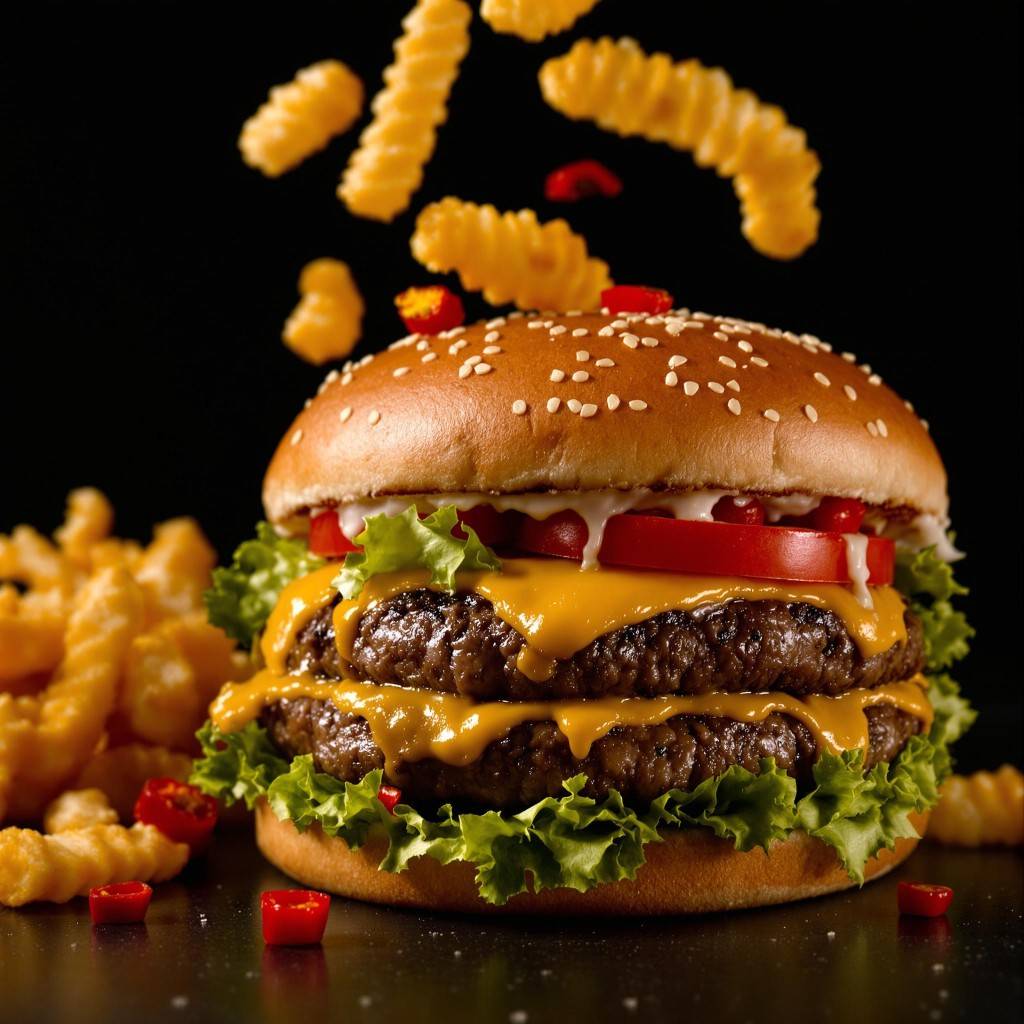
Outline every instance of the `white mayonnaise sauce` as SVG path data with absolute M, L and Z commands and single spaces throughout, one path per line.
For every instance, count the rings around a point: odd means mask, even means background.
M 865 608 L 873 608 L 873 600 L 867 585 L 870 573 L 867 563 L 868 538 L 866 534 L 854 533 L 846 533 L 842 535 L 845 544 L 848 573 L 856 599 Z

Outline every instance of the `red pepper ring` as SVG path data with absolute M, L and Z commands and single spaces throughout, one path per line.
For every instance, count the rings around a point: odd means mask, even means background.
M 664 313 L 671 309 L 674 301 L 672 295 L 664 290 L 646 286 L 626 285 L 617 285 L 601 291 L 601 302 L 612 314 L 625 312 L 644 313 L 654 315 Z
M 90 915 L 93 925 L 136 923 L 142 922 L 146 915 L 152 896 L 152 888 L 146 883 L 139 881 L 125 881 L 91 888 L 88 895 Z
M 389 813 L 394 813 L 394 809 L 401 799 L 402 792 L 399 788 L 385 784 L 380 786 L 378 791 L 377 798 Z
M 331 898 L 328 894 L 310 890 L 293 889 L 265 891 L 261 894 L 260 901 L 263 939 L 267 945 L 315 945 L 322 941 L 327 921 Z
M 952 901 L 953 890 L 947 886 L 901 881 L 898 886 L 898 906 L 900 914 L 922 917 L 940 917 L 946 913 Z
M 595 196 L 614 198 L 622 192 L 623 186 L 621 179 L 598 160 L 585 159 L 561 166 L 548 174 L 545 181 L 545 197 L 551 202 L 571 202 Z
M 205 847 L 216 824 L 218 813 L 218 806 L 215 799 L 202 793 L 198 788 L 170 778 L 152 778 L 145 783 L 134 807 L 134 818 L 141 823 L 154 826 L 172 840 L 189 844 L 193 853 Z
M 432 335 L 461 325 L 465 319 L 464 307 L 460 298 L 443 285 L 431 285 L 420 287 L 411 287 L 396 296 L 394 302 L 407 330 L 411 333 L 416 333 Z

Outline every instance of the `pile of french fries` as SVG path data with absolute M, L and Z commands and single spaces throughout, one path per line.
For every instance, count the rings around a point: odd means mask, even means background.
M 179 518 L 158 525 L 148 546 L 112 537 L 113 509 L 101 492 L 87 487 L 70 494 L 65 521 L 51 540 L 24 524 L 0 538 L 0 825 L 41 825 L 54 835 L 41 835 L 31 827 L 0 830 L 0 904 L 16 904 L 31 899 L 65 899 L 118 876 L 163 878 L 181 869 L 188 849 L 147 831 L 149 826 L 124 827 L 142 785 L 150 777 L 186 778 L 208 704 L 225 681 L 244 679 L 251 670 L 249 658 L 223 632 L 208 623 L 202 599 L 216 561 L 215 552 L 193 519 Z

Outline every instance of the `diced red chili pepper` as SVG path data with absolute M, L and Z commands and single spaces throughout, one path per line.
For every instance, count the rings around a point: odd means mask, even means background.
M 602 307 L 607 307 L 610 313 L 632 312 L 653 314 L 661 314 L 672 308 L 673 296 L 665 290 L 645 286 L 625 285 L 617 285 L 602 291 L 601 296 Z
M 154 826 L 174 841 L 187 843 L 194 852 L 203 848 L 209 839 L 217 820 L 218 806 L 215 799 L 202 793 L 198 788 L 170 778 L 155 778 L 147 780 L 135 804 L 134 813 L 136 821 Z
M 825 497 L 811 515 L 809 524 L 812 528 L 826 532 L 855 533 L 860 530 L 866 510 L 863 503 L 855 499 Z
M 921 917 L 938 917 L 946 913 L 952 901 L 953 890 L 947 886 L 908 882 L 900 882 L 898 886 L 898 905 L 900 913 Z
M 262 933 L 265 943 L 272 945 L 313 945 L 321 942 L 325 930 L 330 904 L 330 895 L 316 891 L 295 889 L 266 891 L 261 894 Z
M 545 197 L 550 201 L 574 201 L 595 196 L 611 198 L 620 194 L 623 187 L 621 179 L 598 160 L 586 159 L 564 165 L 551 172 L 547 177 L 545 183 Z
M 712 516 L 717 521 L 738 524 L 759 526 L 764 524 L 765 518 L 765 510 L 761 502 L 755 498 L 746 498 L 724 497 L 718 500 L 712 509 Z
M 411 333 L 433 334 L 459 326 L 464 322 L 465 316 L 463 304 L 460 298 L 443 285 L 408 288 L 395 298 L 395 304 L 407 330 Z
M 393 813 L 395 807 L 401 799 L 401 789 L 388 785 L 380 785 L 377 796 L 379 801 L 385 806 L 389 813 Z
M 110 924 L 137 923 L 144 920 L 152 895 L 152 888 L 146 883 L 139 881 L 125 881 L 92 888 L 89 892 L 89 904 L 90 916 L 93 924 Z

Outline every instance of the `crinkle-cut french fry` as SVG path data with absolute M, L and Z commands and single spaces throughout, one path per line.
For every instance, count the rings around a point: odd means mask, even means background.
M 137 743 L 133 743 L 104 750 L 90 759 L 73 784 L 77 789 L 96 788 L 103 792 L 122 820 L 131 820 L 134 806 L 144 783 L 151 778 L 170 778 L 186 782 L 192 768 L 192 758 L 185 754 L 169 750 L 163 747 Z
M 146 595 L 148 620 L 152 622 L 169 615 L 177 615 L 202 610 L 202 593 L 210 584 L 212 570 L 216 562 L 216 553 L 195 521 L 187 516 L 164 522 L 155 528 L 153 541 L 143 552 L 133 573 Z
M 73 490 L 68 497 L 64 523 L 54 534 L 64 556 L 78 567 L 87 570 L 92 568 L 91 549 L 109 536 L 113 525 L 114 515 L 112 506 L 106 497 L 96 488 L 87 487 Z
M 122 660 L 142 623 L 143 599 L 139 588 L 126 569 L 114 568 L 100 571 L 87 582 L 76 597 L 65 640 L 65 656 L 49 687 L 39 696 L 33 732 L 33 756 L 20 762 L 15 784 L 8 791 L 9 811 L 17 820 L 33 819 L 80 769 L 101 739 L 106 719 L 113 708 Z
M 0 830 L 0 905 L 19 906 L 36 901 L 65 902 L 77 895 L 86 895 L 90 888 L 119 881 L 133 880 L 161 882 L 176 875 L 188 860 L 189 849 L 186 844 L 173 842 L 152 826 L 137 824 L 129 828 L 114 824 L 99 824 L 46 836 L 31 829 L 9 828 Z
M 102 790 L 96 788 L 68 790 L 56 797 L 47 807 L 43 816 L 44 831 L 53 834 L 100 824 L 113 824 L 118 822 L 118 812 L 113 808 Z

